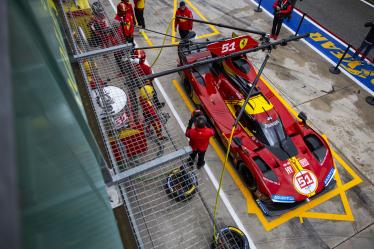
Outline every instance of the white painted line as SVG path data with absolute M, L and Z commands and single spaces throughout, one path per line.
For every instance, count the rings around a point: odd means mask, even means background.
M 360 1 L 369 6 L 373 8 L 374 8 L 374 5 L 364 0 L 360 0 Z
M 116 12 L 116 7 L 113 2 L 114 1 L 110 0 L 109 1 L 114 11 Z
M 248 239 L 250 246 L 250 248 L 254 248 L 255 249 L 256 247 L 254 243 L 242 222 L 232 206 L 225 193 L 221 188 L 220 193 L 220 197 L 225 206 L 239 229 L 242 230 Z M 186 128 L 178 114 L 175 109 L 173 105 L 165 91 L 158 79 L 155 79 L 155 82 L 161 93 L 164 97 L 165 100 L 169 106 L 170 109 L 177 120 L 182 130 L 185 132 Z M 217 192 L 219 185 L 219 184 L 217 180 L 207 163 L 206 163 L 204 167 L 203 167 L 208 176 Z
M 246 236 L 249 242 L 250 248 L 255 249 L 256 249 L 256 247 L 247 230 L 236 213 L 230 202 L 227 197 L 224 191 L 221 188 L 220 193 L 220 197 L 225 206 L 236 224 L 236 225 Z M 180 127 L 184 132 L 186 131 L 186 127 L 180 117 L 170 99 L 165 90 L 158 79 L 156 77 L 154 80 L 156 85 L 160 92 L 163 96 L 170 109 L 172 113 L 176 119 Z M 207 163 L 206 163 L 204 167 L 203 167 L 213 185 L 217 192 L 219 186 L 218 182 Z M 112 0 L 109 0 L 114 10 L 116 12 L 116 8 L 113 3 Z M 148 64 L 147 60 L 146 63 Z
M 344 74 L 369 93 L 373 95 L 374 95 L 374 91 L 373 91 L 366 86 L 352 75 L 344 69 L 340 69 Z M 304 39 L 300 40 L 305 43 L 307 45 L 322 57 L 332 65 L 336 67 L 336 63 L 333 61 L 320 51 L 311 44 Z M 339 42 L 343 45 L 348 45 L 342 42 L 342 41 L 332 34 L 316 23 L 312 20 L 308 18 L 308 19 L 311 23 L 325 32 L 336 39 Z M 264 8 L 262 8 L 265 13 L 269 16 L 273 18 L 273 14 L 272 14 Z M 285 24 L 283 26 L 289 31 L 293 34 L 296 31 L 294 31 Z M 258 5 L 258 3 L 253 0 L 250 1 L 256 5 Z M 295 10 L 299 15 L 303 15 L 300 12 L 295 9 Z M 367 58 L 366 61 L 368 61 Z

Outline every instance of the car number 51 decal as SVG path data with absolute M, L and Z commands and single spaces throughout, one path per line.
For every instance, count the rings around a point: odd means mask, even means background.
M 248 36 L 242 36 L 217 42 L 209 44 L 207 47 L 210 52 L 214 55 L 219 56 L 221 56 L 247 49 L 253 48 L 258 46 L 258 42 L 256 41 L 251 37 L 247 35 Z
M 318 182 L 316 176 L 311 171 L 307 170 L 301 170 L 294 175 L 293 180 L 293 184 L 298 193 L 299 193 L 306 196 L 310 196 L 314 195 L 315 191 L 316 191 L 318 186 Z

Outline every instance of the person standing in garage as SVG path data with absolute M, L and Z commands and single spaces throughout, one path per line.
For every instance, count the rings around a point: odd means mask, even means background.
M 134 5 L 135 15 L 137 22 L 138 26 L 140 26 L 142 30 L 143 29 L 145 28 L 144 14 L 145 0 L 134 0 Z M 140 31 L 142 31 L 141 29 Z
M 187 37 L 191 30 L 192 31 L 193 26 L 193 22 L 194 21 L 177 18 L 176 17 L 174 24 L 174 28 L 176 32 L 179 25 L 179 33 L 181 38 L 183 39 L 187 38 Z M 179 16 L 189 18 L 193 18 L 193 14 L 192 14 L 191 10 L 188 9 L 184 1 L 180 1 L 180 6 L 176 12 L 175 16 Z
M 358 53 L 362 53 L 361 61 L 362 60 L 364 60 L 367 56 L 374 45 L 374 21 L 369 22 L 365 23 L 365 27 L 370 27 L 370 29 L 368 33 L 365 38 L 361 44 L 359 49 L 357 50 L 353 56 L 355 58 L 357 58 L 358 54 Z
M 189 145 L 190 145 L 192 149 L 192 153 L 190 155 L 191 160 L 190 165 L 192 166 L 197 155 L 198 156 L 197 167 L 199 169 L 205 165 L 205 159 L 204 161 L 205 153 L 209 144 L 210 137 L 214 136 L 214 130 L 208 127 L 206 118 L 203 113 L 199 110 L 195 110 L 192 114 L 188 124 L 187 130 L 185 135 L 190 139 Z M 191 127 L 195 124 L 194 128 Z
M 133 11 L 132 6 L 129 2 L 125 3 L 123 3 L 127 1 L 125 1 L 120 3 L 117 5 L 117 14 L 115 18 L 115 20 L 119 21 L 120 25 L 118 29 L 118 33 L 119 33 L 122 39 L 129 43 L 133 43 L 134 44 L 133 38 L 134 28 L 134 15 Z
M 276 0 L 273 5 L 274 12 L 274 16 L 272 28 L 270 38 L 272 38 L 277 41 L 284 19 L 287 18 L 290 14 L 291 12 L 293 7 L 290 1 L 291 0 Z
M 128 1 L 130 0 L 121 0 L 121 1 L 117 6 L 117 15 L 124 16 L 123 10 L 121 12 L 121 9 L 124 9 L 126 11 L 124 12 L 129 12 L 135 21 L 135 19 L 134 12 L 132 4 Z M 123 8 L 122 4 L 126 5 Z

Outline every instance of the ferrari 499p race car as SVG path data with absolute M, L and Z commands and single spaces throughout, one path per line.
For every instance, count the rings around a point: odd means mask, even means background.
M 298 120 L 294 117 L 282 102 L 262 80 L 251 90 L 257 72 L 245 54 L 207 64 L 203 64 L 180 72 L 187 92 L 196 105 L 201 108 L 217 131 L 223 143 L 227 147 L 233 125 L 249 94 L 249 101 L 244 107 L 244 112 L 234 133 L 230 153 L 241 176 L 254 195 L 259 206 L 266 215 L 277 215 L 318 194 L 334 186 L 331 181 L 335 172 L 334 164 L 331 152 L 327 143 L 323 137 L 306 124 L 306 115 L 301 112 Z M 183 43 L 178 47 L 179 67 L 218 57 L 255 47 L 259 44 L 249 36 L 242 36 L 231 39 L 217 42 L 207 45 L 199 45 L 192 42 Z

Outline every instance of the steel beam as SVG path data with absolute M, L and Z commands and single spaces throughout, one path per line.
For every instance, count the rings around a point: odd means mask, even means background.
M 74 60 L 79 61 L 90 57 L 97 56 L 102 54 L 106 54 L 112 52 L 123 49 L 126 49 L 133 48 L 133 45 L 130 43 L 126 43 L 128 44 L 123 44 L 107 48 L 100 49 L 83 53 L 76 55 L 73 56 Z
M 132 227 L 134 231 L 136 238 L 139 244 L 140 249 L 144 249 L 144 244 L 137 225 L 135 217 L 132 210 L 130 201 L 129 200 L 125 189 L 124 189 L 120 192 L 122 192 L 123 199 L 125 203 L 125 208 L 131 221 L 133 225 Z
M 122 182 L 129 177 L 137 175 L 141 173 L 149 170 L 167 163 L 187 154 L 191 153 L 192 151 L 191 147 L 188 146 L 168 154 L 150 161 L 138 166 L 125 171 L 113 176 L 113 182 L 116 183 L 120 183 Z
M 10 1 L 2 1 L 0 4 L 0 73 L 1 77 L 0 84 L 0 118 L 1 122 L 0 137 L 0 149 L 1 153 L 0 174 L 0 242 L 1 248 L 16 249 L 20 247 L 19 220 L 19 212 L 17 178 L 17 170 L 15 157 L 14 126 L 15 128 L 12 94 L 10 54 L 11 41 L 9 41 L 10 33 L 8 20 L 10 19 L 10 15 L 18 14 L 11 5 Z M 19 16 L 13 16 L 14 19 Z

